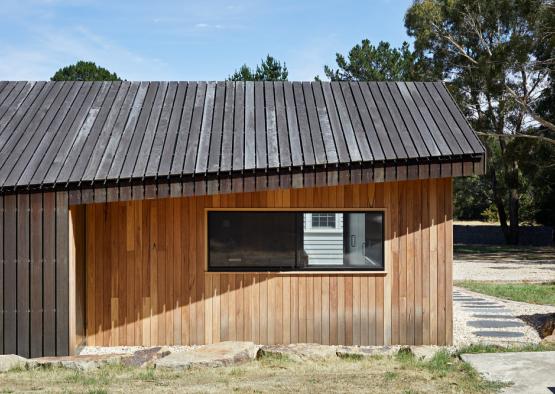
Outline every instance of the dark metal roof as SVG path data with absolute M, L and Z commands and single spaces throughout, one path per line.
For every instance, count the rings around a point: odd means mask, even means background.
M 90 82 L 2 82 L 0 86 L 0 192 L 58 188 L 81 188 L 93 186 L 166 181 L 203 176 L 223 176 L 264 171 L 284 170 L 380 163 L 425 163 L 431 160 L 444 161 L 479 159 L 485 154 L 483 147 L 441 82 Z

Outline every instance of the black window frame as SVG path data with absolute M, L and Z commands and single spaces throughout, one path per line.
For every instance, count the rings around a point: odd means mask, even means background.
M 341 209 L 321 211 L 317 210 L 296 210 L 286 209 L 280 210 L 270 209 L 266 210 L 232 209 L 208 209 L 206 212 L 206 228 L 205 232 L 206 252 L 206 263 L 205 265 L 207 272 L 219 272 L 223 273 L 228 272 L 258 272 L 262 273 L 267 272 L 308 272 L 312 271 L 333 272 L 357 271 L 372 272 L 384 272 L 386 269 L 386 252 L 385 248 L 386 238 L 386 213 L 385 209 L 360 210 L 349 210 Z M 258 266 L 245 267 L 237 266 L 215 267 L 210 267 L 210 224 L 209 215 L 212 213 L 224 213 L 226 212 L 236 212 L 253 213 L 257 212 L 272 213 L 294 213 L 299 214 L 296 221 L 297 235 L 295 257 L 295 262 L 293 266 L 258 267 Z M 371 267 L 342 265 L 318 265 L 304 266 L 300 264 L 301 260 L 300 256 L 303 245 L 303 214 L 309 213 L 340 213 L 344 214 L 351 213 L 379 213 L 382 217 L 381 251 L 382 259 L 382 267 Z

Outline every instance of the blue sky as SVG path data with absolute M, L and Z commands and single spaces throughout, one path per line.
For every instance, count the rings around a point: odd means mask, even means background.
M 403 23 L 403 16 L 411 1 L 380 0 L 368 1 L 325 0 L 297 1 L 256 1 L 252 0 L 178 1 L 153 0 L 149 1 L 39 0 L 2 0 L 0 7 L 0 80 L 46 80 L 59 68 L 79 60 L 92 60 L 129 80 L 223 80 L 243 63 L 255 65 L 268 53 L 287 63 L 290 80 L 311 80 L 318 74 L 323 77 L 323 64 L 333 65 L 336 51 L 345 53 L 365 37 L 376 43 L 381 39 L 398 46 L 407 38 Z

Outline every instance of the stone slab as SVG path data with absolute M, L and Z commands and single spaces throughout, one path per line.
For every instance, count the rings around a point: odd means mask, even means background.
M 165 357 L 154 361 L 155 368 L 182 369 L 188 369 L 194 367 L 216 367 L 232 365 L 256 359 L 260 347 L 251 342 L 242 342 L 228 341 L 215 344 L 201 346 L 191 350 L 174 352 Z
M 502 338 L 513 338 L 522 337 L 525 335 L 524 334 L 520 332 L 506 331 L 474 331 L 473 334 L 480 337 Z
M 20 367 L 26 367 L 30 361 L 30 360 L 20 356 L 12 354 L 7 355 L 0 355 L 0 372 L 6 372 L 12 369 Z
M 522 327 L 526 325 L 520 321 L 510 321 L 488 320 L 476 320 L 474 321 L 468 321 L 467 324 L 468 326 L 478 328 L 503 328 L 518 327 Z
M 286 357 L 295 360 L 320 360 L 338 356 L 337 355 L 338 349 L 340 347 L 317 344 L 303 344 L 277 345 L 270 345 L 262 346 L 260 353 L 262 355 L 270 355 Z M 341 346 L 345 355 L 349 354 L 354 355 L 355 353 L 359 355 L 365 355 L 361 347 L 357 347 Z
M 62 367 L 77 370 L 87 370 L 96 369 L 106 365 L 112 365 L 121 364 L 122 359 L 127 355 L 121 354 L 103 354 L 101 355 L 82 355 L 58 357 L 42 357 L 33 359 L 37 366 L 47 366 Z
M 516 317 L 511 314 L 475 314 L 471 317 L 482 319 L 516 319 L 514 318 Z
M 555 352 L 520 352 L 516 353 L 465 354 L 460 355 L 464 361 L 469 363 L 488 380 L 507 382 L 514 384 L 503 391 L 506 393 L 526 393 L 530 394 L 541 393 L 547 394 L 555 391 L 555 356 Z

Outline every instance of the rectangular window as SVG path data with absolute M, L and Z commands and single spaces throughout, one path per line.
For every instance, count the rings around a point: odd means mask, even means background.
M 312 223 L 312 227 L 315 228 L 319 227 L 324 228 L 334 228 L 336 227 L 335 220 L 336 214 L 334 213 L 312 213 L 311 215 Z
M 210 271 L 280 271 L 303 270 L 384 270 L 384 213 L 380 211 L 362 212 L 303 212 L 281 211 L 208 211 L 208 267 Z

